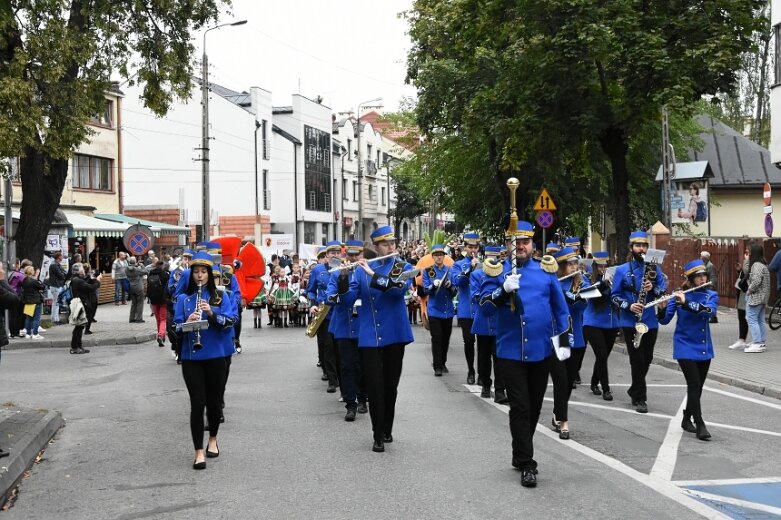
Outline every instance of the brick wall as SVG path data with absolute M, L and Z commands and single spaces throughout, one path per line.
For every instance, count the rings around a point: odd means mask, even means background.
M 219 221 L 219 235 L 235 235 L 243 238 L 249 236 L 254 236 L 255 231 L 254 227 L 257 218 L 261 225 L 261 234 L 271 234 L 270 216 L 265 215 L 248 215 L 244 216 L 220 216 Z
M 148 208 L 150 209 L 139 209 L 125 210 L 124 214 L 128 216 L 151 221 L 175 225 L 179 225 L 179 211 L 177 208 L 159 209 Z M 171 250 L 179 246 L 179 235 L 162 235 L 159 237 L 155 237 L 155 244 L 154 248 L 159 254 L 162 249 Z

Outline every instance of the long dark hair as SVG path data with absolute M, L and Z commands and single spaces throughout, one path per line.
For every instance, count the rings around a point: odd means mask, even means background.
M 208 275 L 206 283 L 207 289 L 210 296 L 209 303 L 211 305 L 220 306 L 222 298 L 217 288 L 210 268 L 202 265 L 201 266 L 207 268 Z M 185 291 L 187 295 L 197 294 L 198 286 L 194 279 L 194 268 L 199 266 L 195 266 L 190 269 L 190 273 L 187 287 Z
M 760 262 L 763 264 L 767 264 L 763 255 L 764 251 L 762 246 L 758 244 L 752 244 L 749 249 L 749 274 L 754 263 L 756 262 Z

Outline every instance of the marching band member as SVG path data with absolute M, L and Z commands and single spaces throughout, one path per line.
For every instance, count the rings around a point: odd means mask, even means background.
M 583 317 L 584 329 L 584 336 L 593 349 L 595 358 L 590 387 L 593 395 L 601 395 L 604 400 L 612 402 L 613 398 L 609 383 L 608 366 L 608 358 L 613 348 L 618 332 L 619 322 L 618 309 L 613 306 L 610 299 L 611 285 L 604 277 L 610 254 L 606 251 L 598 251 L 593 253 L 594 265 L 593 273 L 594 283 L 598 286 L 601 296 L 589 300 Z
M 187 249 L 183 251 L 177 267 L 168 278 L 167 290 L 170 296 L 167 305 L 167 330 L 173 356 L 177 363 L 180 363 L 181 344 L 179 335 L 177 334 L 174 322 L 175 304 L 177 298 L 186 288 L 190 276 L 189 263 L 192 258 L 194 251 Z
M 505 405 L 508 401 L 505 388 L 500 376 L 496 372 L 496 316 L 487 316 L 483 308 L 479 305 L 480 289 L 486 274 L 485 268 L 490 270 L 493 265 L 497 265 L 501 270 L 501 265 L 498 261 L 499 254 L 503 248 L 499 246 L 485 246 L 486 264 L 483 269 L 473 270 L 470 276 L 470 292 L 475 312 L 471 333 L 476 334 L 477 344 L 477 370 L 478 380 L 482 387 L 481 398 L 491 398 L 491 375 L 493 363 L 495 377 L 494 384 L 494 402 Z M 489 258 L 498 262 L 489 264 Z
M 636 231 L 630 234 L 630 254 L 627 262 L 618 266 L 615 273 L 611 293 L 611 301 L 621 310 L 619 322 L 630 358 L 632 384 L 627 392 L 638 413 L 648 413 L 647 390 L 645 378 L 653 358 L 653 353 L 658 331 L 658 321 L 654 309 L 644 309 L 642 303 L 637 303 L 640 294 L 647 295 L 649 301 L 656 298 L 666 291 L 666 280 L 659 265 L 645 264 L 644 257 L 650 242 L 646 231 Z M 634 345 L 636 326 L 640 321 L 648 327 L 648 331 L 643 334 L 640 345 L 635 349 Z M 667 302 L 660 304 L 660 309 L 665 307 Z
M 211 255 L 205 252 L 198 252 L 193 256 L 185 290 L 176 299 L 174 320 L 178 331 L 183 323 L 207 319 L 209 327 L 198 332 L 185 332 L 181 340 L 182 374 L 189 393 L 191 405 L 190 420 L 192 439 L 195 450 L 194 469 L 205 469 L 205 457 L 214 458 L 220 455 L 217 440 L 221 411 L 221 400 L 224 391 L 227 359 L 234 353 L 232 326 L 237 318 L 235 303 L 232 298 L 223 296 L 217 289 L 212 274 L 213 261 Z M 204 406 L 209 420 L 209 439 L 205 453 L 203 447 L 204 417 Z
M 564 238 L 564 243 L 563 247 L 570 247 L 575 251 L 576 255 L 580 255 L 581 242 L 579 237 L 574 236 Z
M 357 305 L 349 304 L 340 295 L 348 292 L 350 281 L 354 275 L 353 269 L 345 268 L 331 274 L 327 292 L 326 299 L 333 307 L 331 312 L 330 331 L 335 339 L 338 348 L 341 367 L 340 377 L 341 389 L 347 411 L 345 417 L 345 421 L 350 422 L 354 421 L 357 413 L 367 413 L 366 398 L 360 364 L 358 345 L 358 324 Z M 346 245 L 347 262 L 355 263 L 363 257 L 363 242 L 359 240 L 347 240 Z
M 457 321 L 462 333 L 464 345 L 464 351 L 468 369 L 467 384 L 475 384 L 475 336 L 471 331 L 475 312 L 470 292 L 470 277 L 472 273 L 479 265 L 478 254 L 480 243 L 480 234 L 470 232 L 463 235 L 466 254 L 464 258 L 454 263 L 452 267 L 451 279 L 457 288 L 458 292 L 457 313 Z
M 337 258 L 341 252 L 341 243 L 337 241 L 331 241 L 326 244 L 324 251 L 324 257 L 322 262 L 318 253 L 318 263 L 311 272 L 307 289 L 307 296 L 311 303 L 310 310 L 310 315 L 317 315 L 320 306 L 325 302 L 328 285 L 330 279 L 329 266 L 330 259 Z M 317 331 L 318 352 L 321 353 L 320 358 L 324 375 L 323 379 L 328 381 L 327 393 L 336 393 L 336 388 L 339 384 L 338 375 L 338 362 L 335 342 L 329 330 L 330 318 L 327 316 Z
M 554 406 L 552 425 L 560 438 L 565 440 L 570 438 L 568 420 L 568 403 L 576 376 L 584 355 L 586 346 L 583 334 L 583 314 L 587 305 L 585 300 L 579 294 L 581 287 L 589 284 L 588 278 L 580 274 L 571 275 L 578 271 L 578 254 L 572 247 L 565 247 L 556 253 L 555 258 L 558 263 L 558 270 L 557 275 L 561 278 L 569 275 L 569 277 L 559 281 L 566 300 L 571 318 L 571 332 L 572 338 L 570 342 L 571 352 L 570 357 L 563 361 L 554 356 L 550 357 L 550 371 L 553 384 Z
M 345 297 L 349 306 L 358 298 L 362 303 L 359 309 L 359 334 L 358 343 L 368 398 L 374 439 L 372 450 L 376 452 L 384 452 L 386 443 L 393 442 L 392 430 L 395 414 L 395 406 L 405 349 L 405 345 L 414 341 L 411 327 L 407 319 L 404 296 L 413 280 L 398 281 L 398 276 L 414 268 L 398 257 L 373 261 L 359 260 L 349 286 L 349 293 Z M 381 226 L 370 235 L 379 257 L 395 253 L 397 247 L 392 226 Z
M 521 484 L 525 487 L 535 487 L 537 482 L 537 463 L 534 459 L 533 437 L 547 386 L 550 357 L 554 350 L 553 338 L 568 331 L 570 323 L 568 307 L 555 273 L 555 265 L 551 268 L 546 257 L 541 262 L 532 258 L 534 247 L 532 239 L 534 233 L 532 223 L 519 220 L 514 239 L 508 243 L 508 247 L 514 246 L 510 262 L 504 262 L 502 272 L 492 276 L 487 273 L 480 290 L 480 304 L 488 316 L 495 315 L 497 319 L 497 371 L 505 382 L 510 405 L 509 420 L 512 439 L 512 465 L 521 471 Z
M 709 281 L 703 260 L 695 259 L 686 264 L 684 270 L 687 280 L 681 289 L 673 293 L 673 302 L 667 306 L 665 314 L 659 323 L 667 324 L 672 320 L 673 316 L 677 316 L 673 340 L 673 358 L 677 360 L 687 384 L 687 406 L 683 413 L 682 429 L 695 434 L 699 440 L 708 441 L 711 437 L 702 418 L 700 399 L 711 361 L 715 355 L 710 328 L 710 318 L 716 314 L 719 298 L 718 293 L 706 287 L 697 288 Z M 691 290 L 684 294 L 683 290 Z
M 551 242 L 546 245 L 545 250 L 545 254 L 548 255 L 553 255 L 558 252 L 561 248 L 562 247 L 558 244 L 554 242 Z
M 452 268 L 444 265 L 445 248 L 443 244 L 436 244 L 432 246 L 431 253 L 435 264 L 423 270 L 423 289 L 425 294 L 429 296 L 427 308 L 432 345 L 433 368 L 435 376 L 441 376 L 446 362 L 455 311 L 453 304 L 453 298 L 457 289 L 452 283 Z M 471 373 L 472 382 L 474 382 L 474 372 Z

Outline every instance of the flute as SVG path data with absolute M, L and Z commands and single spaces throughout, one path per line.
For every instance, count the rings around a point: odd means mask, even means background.
M 573 277 L 578 274 L 585 274 L 585 270 L 578 270 L 571 273 L 562 277 L 558 278 L 558 281 L 562 281 L 570 278 Z
M 329 269 L 328 272 L 331 273 L 343 270 L 349 269 L 353 269 L 359 264 L 356 262 L 352 262 Z M 398 253 L 393 253 L 388 255 L 373 258 L 369 261 L 381 260 L 394 257 L 398 255 Z
M 676 292 L 662 297 L 658 299 L 648 303 L 644 305 L 644 309 L 646 309 L 654 306 L 665 301 L 675 298 L 675 295 L 679 292 L 682 294 L 688 293 L 693 291 L 713 284 L 710 281 L 700 285 L 683 291 L 676 291 Z

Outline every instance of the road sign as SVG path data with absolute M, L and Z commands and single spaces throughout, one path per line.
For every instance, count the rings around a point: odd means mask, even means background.
M 543 228 L 548 230 L 553 224 L 554 220 L 554 216 L 552 212 L 548 210 L 544 210 L 539 212 L 538 213 L 536 219 L 537 224 Z
M 765 229 L 765 232 L 768 237 L 772 237 L 773 229 L 773 224 L 772 215 L 770 214 L 766 214 L 765 217 L 764 225 Z
M 135 256 L 140 256 L 146 254 L 154 245 L 153 233 L 148 227 L 138 224 L 136 224 L 129 227 L 125 232 L 123 238 L 123 242 L 129 253 Z
M 763 189 L 764 206 L 765 205 L 767 206 L 771 205 L 771 186 L 769 183 L 765 183 Z
M 545 210 L 550 211 L 556 211 L 557 208 L 552 198 L 544 187 L 541 192 L 535 201 L 533 209 L 536 211 L 541 211 Z

